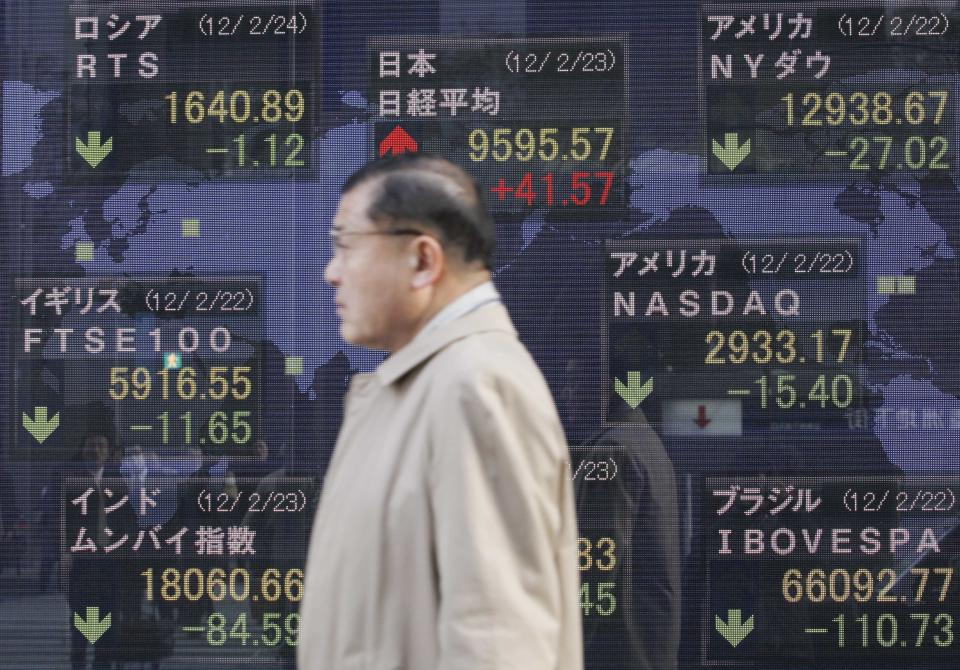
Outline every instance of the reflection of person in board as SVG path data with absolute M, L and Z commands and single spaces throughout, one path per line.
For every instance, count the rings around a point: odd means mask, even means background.
M 578 460 L 601 464 L 615 458 L 616 468 L 599 467 L 591 482 L 581 474 L 575 482 L 580 538 L 581 566 L 585 586 L 595 584 L 587 599 L 612 612 L 603 616 L 586 615 L 584 631 L 587 670 L 677 670 L 680 638 L 681 578 L 680 525 L 675 470 L 666 450 L 639 407 L 632 409 L 625 403 L 614 406 L 608 419 L 621 425 L 600 429 L 600 399 L 604 397 L 592 371 L 598 368 L 572 358 L 567 365 L 567 382 L 564 389 L 564 412 L 573 444 L 586 448 L 576 450 Z M 616 604 L 599 587 L 611 583 Z
M 68 499 L 65 507 L 67 515 L 82 515 L 66 528 L 84 528 L 82 537 L 67 537 L 66 542 L 74 544 L 65 551 L 61 574 L 69 575 L 69 591 L 71 644 L 70 649 L 71 667 L 75 670 L 86 668 L 86 652 L 90 641 L 75 621 L 74 613 L 87 623 L 94 614 L 101 620 L 109 613 L 112 625 L 94 642 L 93 670 L 108 668 L 117 643 L 122 616 L 122 577 L 124 568 L 123 549 L 114 546 L 124 535 L 131 536 L 137 527 L 135 514 L 131 505 L 124 503 L 111 510 L 119 502 L 130 497 L 117 466 L 120 455 L 105 430 L 90 430 L 83 436 L 77 468 L 69 473 L 71 488 L 63 487 L 68 494 L 78 490 L 87 497 L 84 505 L 74 504 Z
M 250 600 L 250 608 L 254 621 L 264 622 L 267 627 L 277 622 L 284 627 L 284 640 L 298 639 L 297 633 L 291 633 L 301 597 L 296 588 L 296 578 L 302 579 L 310 528 L 320 491 L 320 475 L 315 463 L 308 459 L 297 459 L 294 464 L 283 465 L 263 475 L 258 481 L 243 478 L 242 485 L 247 494 L 244 501 L 245 513 L 240 524 L 256 534 L 256 553 L 244 560 L 250 571 L 252 583 L 262 586 L 272 579 L 284 582 L 283 597 L 274 602 L 261 596 Z M 276 645 L 275 650 L 282 659 L 292 658 L 296 651 L 296 645 L 285 643 Z M 269 458 L 270 449 L 266 442 L 260 441 L 256 444 L 259 456 L 264 464 Z M 293 506 L 289 504 L 291 500 L 301 501 Z M 283 504 L 269 503 L 274 500 L 281 500 Z
M 345 418 L 323 488 L 307 561 L 298 659 L 301 670 L 372 667 L 426 670 L 454 668 L 522 668 L 526 670 L 580 670 L 582 666 L 581 621 L 577 603 L 576 526 L 567 447 L 546 381 L 521 343 L 490 277 L 494 230 L 479 185 L 457 166 L 439 158 L 417 155 L 375 161 L 348 180 L 331 231 L 335 253 L 326 270 L 327 281 L 336 288 L 342 338 L 352 343 L 392 352 L 374 373 L 355 375 L 346 401 Z

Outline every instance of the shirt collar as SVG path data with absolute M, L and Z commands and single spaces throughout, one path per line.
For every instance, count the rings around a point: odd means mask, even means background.
M 487 281 L 469 290 L 448 304 L 435 315 L 421 330 L 414 339 L 420 338 L 436 328 L 453 321 L 473 311 L 486 303 L 499 301 L 500 297 L 492 281 Z
M 415 367 L 427 360 L 433 355 L 453 342 L 468 336 L 484 332 L 499 331 L 516 336 L 516 331 L 506 309 L 497 299 L 479 302 L 468 312 L 436 325 L 427 332 L 425 328 L 408 344 L 394 353 L 382 363 L 374 374 L 384 386 L 390 385 Z M 433 325 L 433 319 L 428 325 Z

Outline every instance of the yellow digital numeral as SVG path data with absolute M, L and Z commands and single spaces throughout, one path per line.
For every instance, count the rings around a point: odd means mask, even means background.
M 954 569 L 949 567 L 939 567 L 933 569 L 934 574 L 943 575 L 944 579 L 939 596 L 938 601 L 943 603 L 946 598 L 953 577 Z
M 596 547 L 602 550 L 604 558 L 608 559 L 606 563 L 599 561 L 596 562 L 597 569 L 603 571 L 610 571 L 614 569 L 617 563 L 617 559 L 615 554 L 616 548 L 616 543 L 611 537 L 602 537 L 596 542 Z
M 268 123 L 274 123 L 280 120 L 283 112 L 281 105 L 282 97 L 279 91 L 270 89 L 264 92 L 261 99 L 261 120 Z
M 571 144 L 570 157 L 576 160 L 584 160 L 588 158 L 591 152 L 592 146 L 586 135 L 590 132 L 590 128 L 573 128 L 571 132 Z M 578 151 L 578 146 L 581 149 Z
M 893 101 L 892 97 L 888 92 L 880 91 L 873 96 L 873 106 L 872 119 L 874 124 L 879 125 L 888 125 L 893 122 L 894 114 L 892 109 Z
M 825 98 L 823 104 L 824 109 L 826 113 L 825 117 L 828 125 L 834 126 L 838 126 L 844 123 L 846 115 L 846 100 L 843 94 L 836 92 L 831 92 Z
M 284 103 L 287 110 L 285 114 L 285 119 L 290 122 L 295 122 L 300 121 L 303 117 L 305 109 L 305 101 L 303 92 L 297 89 L 292 89 L 285 94 Z
M 512 155 L 513 145 L 510 136 L 511 130 L 507 128 L 496 128 L 493 132 L 493 149 L 491 153 L 492 158 L 497 161 L 507 161 Z M 502 148 L 502 151 L 498 153 L 498 147 Z
M 542 161 L 551 161 L 556 159 L 559 154 L 559 143 L 555 136 L 559 131 L 559 128 L 540 128 L 538 156 Z M 544 147 L 549 147 L 549 152 L 544 152 Z
M 614 129 L 611 127 L 602 127 L 598 128 L 594 128 L 594 132 L 605 135 L 604 142 L 598 158 L 600 160 L 604 160 L 606 157 L 614 135 Z
M 878 167 L 882 170 L 886 168 L 891 150 L 893 138 L 889 136 L 874 136 L 872 141 L 877 142 L 883 145 L 880 161 Z
M 784 329 L 778 332 L 776 338 L 777 343 L 783 348 L 776 352 L 776 359 L 779 364 L 790 364 L 797 358 L 796 341 L 796 336 L 793 331 Z
M 753 333 L 752 341 L 758 348 L 763 355 L 759 356 L 757 351 L 752 352 L 752 359 L 755 364 L 767 364 L 773 359 L 773 352 L 771 346 L 773 339 L 771 333 L 765 330 L 759 330 Z
M 725 338 L 722 332 L 718 330 L 708 331 L 704 342 L 712 347 L 705 357 L 705 364 L 725 364 L 726 361 L 719 355 L 724 345 Z M 714 340 L 715 342 L 711 344 Z
M 471 150 L 469 154 L 470 159 L 476 162 L 483 161 L 487 156 L 489 149 L 489 139 L 486 132 L 480 128 L 472 130 L 468 136 L 468 144 Z
M 129 383 L 126 377 L 127 367 L 113 367 L 110 371 L 110 383 L 111 387 L 108 392 L 110 396 L 113 400 L 123 400 L 129 391 Z
M 225 99 L 225 91 L 219 90 L 214 96 L 207 111 L 209 115 L 217 117 L 221 123 L 225 122 L 228 113 L 226 108 Z
M 224 366 L 212 366 L 210 369 L 210 375 L 208 393 L 209 397 L 214 400 L 223 400 L 229 392 L 229 381 L 226 376 L 228 368 Z
M 198 124 L 202 122 L 205 116 L 204 94 L 200 91 L 191 91 L 185 96 L 184 107 L 184 116 L 189 123 Z
M 858 91 L 851 94 L 849 101 L 852 110 L 848 117 L 850 124 L 855 126 L 866 125 L 869 121 L 870 117 L 869 104 L 870 100 L 868 95 L 864 92 Z M 859 117 L 852 112 L 854 111 L 859 112 Z
M 822 121 L 817 116 L 822 103 L 821 95 L 811 92 L 804 95 L 802 101 L 803 105 L 810 105 L 802 121 L 802 126 L 822 126 Z
M 938 100 L 938 104 L 936 112 L 934 116 L 934 124 L 938 124 L 941 122 L 944 113 L 947 108 L 947 103 L 949 96 L 949 92 L 945 90 L 939 90 L 937 91 L 932 91 L 928 92 L 928 95 Z
M 238 366 L 233 368 L 233 381 L 234 387 L 231 391 L 232 397 L 237 400 L 243 400 L 250 396 L 252 389 L 252 383 L 250 379 L 245 373 L 249 373 L 252 369 L 248 366 Z
M 841 343 L 837 358 L 837 363 L 842 363 L 845 359 L 848 347 L 852 337 L 852 329 L 832 329 L 830 334 L 841 337 Z
M 518 161 L 529 161 L 534 157 L 536 149 L 536 138 L 532 130 L 526 128 L 522 128 L 517 130 L 514 140 L 516 147 L 515 155 Z
M 591 569 L 593 564 L 593 560 L 591 552 L 592 544 L 588 538 L 580 537 L 578 542 L 579 546 L 579 571 L 586 571 Z

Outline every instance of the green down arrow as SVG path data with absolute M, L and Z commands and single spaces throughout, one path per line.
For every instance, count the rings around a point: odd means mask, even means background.
M 101 144 L 101 133 L 98 131 L 88 131 L 86 144 L 82 141 L 80 137 L 75 138 L 75 146 L 76 150 L 87 162 L 92 168 L 96 168 L 112 151 L 112 137 Z
M 627 376 L 627 384 L 623 384 L 619 379 L 615 379 L 615 391 L 633 410 L 654 391 L 654 379 L 651 378 L 642 384 L 642 377 L 640 371 L 628 371 Z
M 725 623 L 720 616 L 715 616 L 715 629 L 734 647 L 738 646 L 752 631 L 754 627 L 754 619 L 751 615 L 744 623 L 742 620 L 742 612 L 738 609 L 728 610 L 728 619 Z
M 35 407 L 33 419 L 25 413 L 22 414 L 22 423 L 25 429 L 41 444 L 58 428 L 60 422 L 59 413 L 54 414 L 53 418 L 48 418 L 48 407 Z
M 81 618 L 80 613 L 74 613 L 73 621 L 75 626 L 91 644 L 95 644 L 111 626 L 111 614 L 107 613 L 101 621 L 100 616 L 100 612 L 98 607 L 86 607 L 86 619 Z
M 729 170 L 733 171 L 751 152 L 751 142 L 748 138 L 741 146 L 737 133 L 726 133 L 724 136 L 724 144 L 722 145 L 716 140 L 712 140 L 712 149 L 713 153 Z

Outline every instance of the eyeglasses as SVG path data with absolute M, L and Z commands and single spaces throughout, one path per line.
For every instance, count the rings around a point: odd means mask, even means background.
M 428 234 L 423 231 L 410 228 L 402 228 L 383 231 L 343 231 L 335 228 L 330 228 L 329 235 L 335 249 L 339 250 L 344 248 L 342 245 L 342 239 L 349 236 L 397 236 L 420 235 Z

